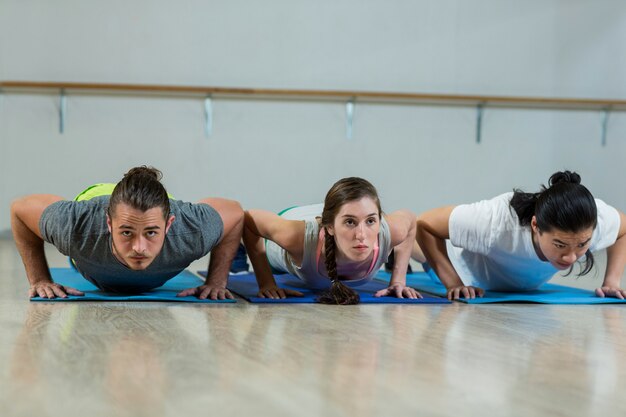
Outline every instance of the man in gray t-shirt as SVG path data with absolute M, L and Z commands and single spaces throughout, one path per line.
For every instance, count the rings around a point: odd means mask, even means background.
M 78 270 L 86 279 L 105 291 L 124 293 L 140 293 L 160 286 L 186 268 L 190 263 L 211 251 L 209 274 L 204 285 L 182 291 L 179 296 L 194 295 L 202 299 L 216 299 L 233 298 L 226 288 L 229 268 L 240 242 L 243 224 L 243 211 L 238 202 L 217 198 L 207 198 L 195 204 L 170 199 L 160 181 L 161 173 L 154 168 L 138 167 L 130 170 L 112 192 L 89 190 L 95 197 L 80 201 L 65 201 L 61 197 L 50 195 L 31 195 L 15 201 L 11 208 L 12 229 L 18 249 L 22 257 L 30 284 L 29 296 L 52 298 L 83 294 L 75 289 L 52 282 L 43 247 L 44 240 L 51 243 L 62 253 L 70 257 Z

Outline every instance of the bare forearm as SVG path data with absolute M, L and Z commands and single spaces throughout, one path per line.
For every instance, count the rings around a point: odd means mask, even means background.
M 626 235 L 619 238 L 611 247 L 607 248 L 607 266 L 603 285 L 606 286 L 620 287 L 621 280 L 626 264 Z
M 242 224 L 238 224 L 229 231 L 224 237 L 220 243 L 211 250 L 210 258 L 207 277 L 205 284 L 215 286 L 226 287 L 230 266 L 234 258 L 241 239 L 241 232 Z
M 394 254 L 395 260 L 390 283 L 391 285 L 396 284 L 400 284 L 404 285 L 406 282 L 406 275 L 413 247 L 413 242 L 415 242 L 416 234 L 416 226 L 414 221 L 411 221 L 407 235 L 403 242 L 394 248 Z
M 463 282 L 454 268 L 447 254 L 446 244 L 444 239 L 439 238 L 435 236 L 426 229 L 417 227 L 416 239 L 424 254 L 430 266 L 434 269 L 444 286 L 448 289 L 463 285 Z
M 215 287 L 226 287 L 230 267 L 235 256 L 242 237 L 243 223 L 243 211 L 240 205 L 237 201 L 221 198 L 207 198 L 200 201 L 200 203 L 207 204 L 217 211 L 222 220 L 224 229 L 223 236 L 219 244 L 214 247 L 211 251 L 207 277 L 205 285 Z
M 44 241 L 26 226 L 16 213 L 12 213 L 11 220 L 12 230 L 16 246 L 20 254 L 26 271 L 27 277 L 31 286 L 41 282 L 52 282 L 50 273 L 44 250 Z
M 246 249 L 254 270 L 257 281 L 260 288 L 267 286 L 276 286 L 275 280 L 271 271 L 271 268 L 266 256 L 264 239 L 253 231 L 246 227 L 243 234 L 243 238 Z

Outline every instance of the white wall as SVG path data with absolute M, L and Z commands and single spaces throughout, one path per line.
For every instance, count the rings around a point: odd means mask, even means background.
M 626 3 L 618 0 L 608 0 L 597 2 L 575 0 L 561 8 L 557 25 L 556 70 L 560 75 L 555 80 L 554 90 L 556 95 L 575 97 L 604 97 L 624 100 L 626 96 Z M 575 167 L 583 173 L 583 179 L 595 195 L 626 211 L 626 112 L 610 113 L 607 134 L 607 146 L 601 146 L 603 112 L 560 112 L 553 117 L 554 135 L 552 140 L 557 146 L 555 161 L 562 166 Z
M 323 1 L 272 0 L 264 1 L 88 1 L 0 0 L 0 80 L 27 80 L 195 85 L 237 87 L 363 90 L 510 95 L 624 98 L 626 87 L 626 6 L 619 0 L 559 0 Z M 354 140 L 345 140 L 345 106 L 339 103 L 214 99 L 215 128 L 210 139 L 204 136 L 202 99 L 182 98 L 69 95 L 65 134 L 58 133 L 58 96 L 7 92 L 0 97 L 0 231 L 9 228 L 9 202 L 18 195 L 45 191 L 71 197 L 91 182 L 117 181 L 130 166 L 147 163 L 163 170 L 168 189 L 179 198 L 193 200 L 212 194 L 237 199 L 245 206 L 277 210 L 293 204 L 320 201 L 334 180 L 352 174 L 368 178 L 379 188 L 386 211 L 406 206 L 418 212 L 435 206 L 476 200 L 518 187 L 534 190 L 556 169 L 578 169 L 594 193 L 626 210 L 626 193 L 622 192 L 625 121 L 623 114 L 611 114 L 607 147 L 600 146 L 601 115 L 593 112 L 485 109 L 482 144 L 475 144 L 476 110 L 469 108 L 356 104 Z

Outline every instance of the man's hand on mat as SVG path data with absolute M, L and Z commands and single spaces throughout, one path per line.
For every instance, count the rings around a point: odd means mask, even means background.
M 301 292 L 294 290 L 280 288 L 276 286 L 272 286 L 270 287 L 266 287 L 260 288 L 258 293 L 258 297 L 262 298 L 279 299 L 283 299 L 290 296 L 301 297 L 304 295 Z
M 232 299 L 234 298 L 230 291 L 224 287 L 209 285 L 205 284 L 194 288 L 190 288 L 182 291 L 177 294 L 177 297 L 195 296 L 199 299 L 206 299 L 217 300 Z
M 596 296 L 601 297 L 614 297 L 620 299 L 626 299 L 626 290 L 622 289 L 618 287 L 606 286 L 602 286 L 604 287 L 597 288 L 595 291 Z
M 84 293 L 73 288 L 68 286 L 64 286 L 53 282 L 43 282 L 37 283 L 31 286 L 29 290 L 29 298 L 33 298 L 38 296 L 44 298 L 53 299 L 57 297 L 62 298 L 67 298 L 68 295 L 83 296 Z
M 414 299 L 423 298 L 421 294 L 413 288 L 400 284 L 392 284 L 388 288 L 377 291 L 374 296 L 377 297 L 390 296 L 394 296 L 398 298 L 407 298 Z
M 447 294 L 447 298 L 450 300 L 454 300 L 458 299 L 462 296 L 467 299 L 473 299 L 477 297 L 475 296 L 482 297 L 484 294 L 484 290 L 480 288 L 471 286 L 459 286 L 453 287 L 448 289 Z

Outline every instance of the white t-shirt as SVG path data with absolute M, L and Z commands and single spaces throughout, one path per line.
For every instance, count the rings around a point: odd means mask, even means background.
M 510 192 L 498 196 L 490 200 L 485 200 L 471 204 L 460 205 L 454 208 L 449 218 L 449 229 L 450 239 L 447 243 L 448 255 L 455 269 L 465 285 L 473 285 L 487 290 L 506 291 L 532 290 L 547 282 L 559 270 L 546 261 L 542 261 L 535 252 L 532 241 L 530 226 L 521 226 L 515 210 L 509 204 L 514 193 Z M 590 248 L 592 252 L 604 249 L 615 243 L 620 226 L 620 216 L 617 210 L 600 200 L 596 199 L 598 215 L 597 225 L 593 233 Z

